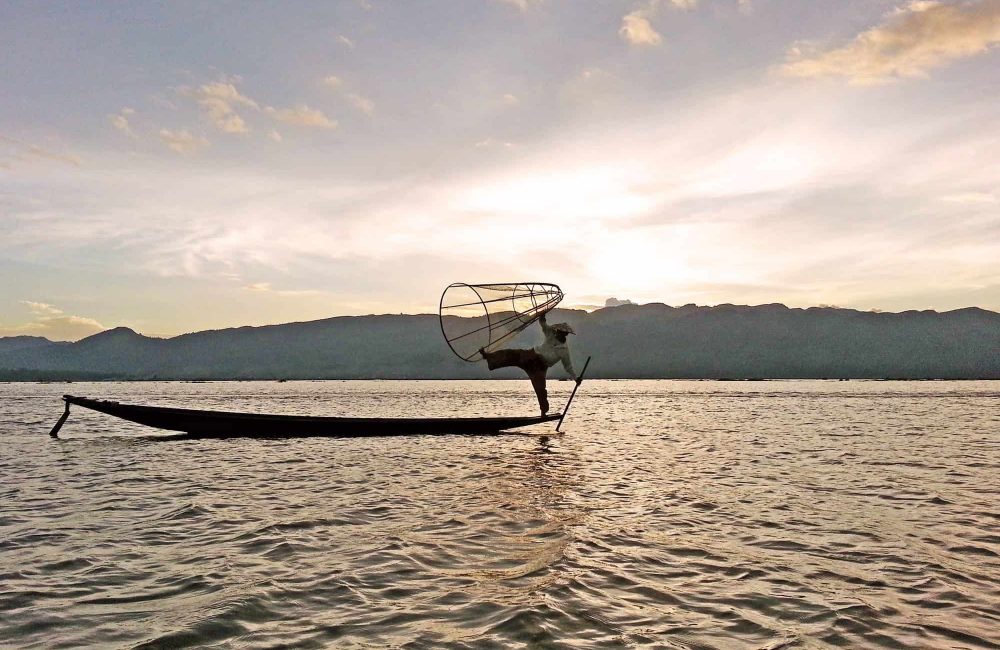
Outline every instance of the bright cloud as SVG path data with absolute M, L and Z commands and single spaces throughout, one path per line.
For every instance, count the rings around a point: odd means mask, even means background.
M 0 325 L 0 337 L 7 336 L 18 336 L 22 335 L 39 336 L 58 341 L 69 340 L 77 340 L 97 333 L 107 328 L 94 319 L 90 318 L 64 314 L 63 310 L 57 308 L 47 303 L 24 300 L 20 302 L 28 307 L 33 319 L 16 326 L 6 326 Z
M 240 134 L 249 133 L 249 128 L 241 116 L 236 113 L 236 108 L 240 106 L 255 110 L 259 109 L 258 104 L 253 100 L 241 94 L 232 83 L 222 82 L 215 82 L 201 85 L 197 88 L 183 88 L 180 92 L 195 98 L 217 129 L 226 133 Z
M 314 296 L 322 293 L 316 290 L 286 289 L 275 289 L 270 282 L 259 282 L 246 285 L 242 288 L 249 291 L 283 297 L 301 297 Z
M 337 122 L 329 118 L 321 111 L 305 105 L 300 105 L 299 107 L 279 109 L 272 107 L 267 107 L 266 112 L 276 120 L 290 125 L 328 129 L 333 129 L 337 127 Z
M 780 70 L 786 75 L 796 77 L 847 77 L 852 83 L 866 85 L 884 83 L 894 79 L 926 76 L 930 70 L 944 66 L 953 61 L 982 54 L 1000 43 L 1000 2 L 989 0 L 949 3 L 926 0 L 915 0 L 905 7 L 890 13 L 882 24 L 859 34 L 853 41 L 841 47 L 826 51 L 807 43 L 799 43 L 789 50 L 787 63 Z
M 50 304 L 46 303 L 30 301 L 20 301 L 27 306 L 32 314 L 46 316 L 50 316 L 62 314 L 62 310 L 57 308 Z
M 0 336 L 18 336 L 22 335 L 35 336 L 41 336 L 56 341 L 75 341 L 108 329 L 95 319 L 73 316 L 60 316 L 58 317 L 46 318 L 16 326 L 8 327 L 0 326 Z
M 209 142 L 205 137 L 196 135 L 185 129 L 174 130 L 166 129 L 159 130 L 159 136 L 162 142 L 170 149 L 181 154 L 192 154 L 208 146 Z
M 643 10 L 638 10 L 630 13 L 623 17 L 619 35 L 625 40 L 631 44 L 636 45 L 657 45 L 661 43 L 662 39 L 661 35 L 653 28 Z
M 196 87 L 184 86 L 177 88 L 177 94 L 193 99 L 204 115 L 216 129 L 224 133 L 245 135 L 251 133 L 251 128 L 239 112 L 260 112 L 279 122 L 299 126 L 327 129 L 337 128 L 337 121 L 330 118 L 321 110 L 302 104 L 290 108 L 263 107 L 255 100 L 240 91 L 235 84 L 239 82 L 239 78 L 233 77 L 219 81 L 202 84 Z M 210 141 L 202 135 L 197 135 L 190 126 L 175 129 L 161 128 L 158 133 L 160 140 L 169 148 L 177 153 L 188 154 L 194 153 L 208 146 Z M 121 132 L 132 137 L 136 137 L 129 118 L 136 112 L 130 108 L 124 108 L 120 113 L 108 116 L 109 122 Z M 374 103 L 369 99 L 357 93 L 343 95 L 358 110 L 370 115 L 374 112 Z M 342 80 L 333 75 L 323 78 L 322 83 L 328 87 L 342 88 Z M 282 142 L 282 136 L 277 130 L 263 131 L 265 137 L 275 142 Z M 180 109 L 167 101 L 164 105 L 176 112 Z

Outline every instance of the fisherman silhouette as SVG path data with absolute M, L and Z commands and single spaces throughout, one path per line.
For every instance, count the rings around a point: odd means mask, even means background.
M 506 367 L 519 367 L 528 375 L 537 397 L 542 416 L 547 415 L 549 408 L 546 385 L 546 376 L 548 368 L 561 361 L 564 368 L 574 381 L 579 382 L 571 361 L 567 336 L 575 333 L 571 326 L 565 323 L 559 323 L 549 326 L 543 314 L 538 320 L 545 337 L 544 343 L 529 349 L 503 349 L 490 352 L 484 349 L 479 350 L 490 370 Z

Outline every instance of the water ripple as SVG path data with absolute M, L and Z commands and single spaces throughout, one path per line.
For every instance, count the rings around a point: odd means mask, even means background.
M 5 430 L 0 466 L 0 646 L 22 648 L 347 647 L 664 647 L 669 648 L 1000 647 L 1000 509 L 1000 425 L 997 382 L 742 382 L 592 381 L 582 390 L 563 436 L 543 427 L 536 435 L 384 439 L 214 440 L 163 439 L 140 427 L 77 408 L 56 442 L 44 435 L 60 411 L 61 385 L 0 384 L 0 418 Z M 532 397 L 521 382 L 286 382 L 82 384 L 73 393 L 164 405 L 293 413 L 401 416 L 531 414 Z M 566 398 L 571 384 L 553 382 L 553 402 Z

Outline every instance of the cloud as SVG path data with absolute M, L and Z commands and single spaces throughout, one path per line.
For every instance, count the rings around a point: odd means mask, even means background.
M 272 107 L 267 107 L 266 112 L 276 120 L 284 123 L 293 125 L 326 129 L 333 129 L 337 127 L 337 121 L 329 118 L 320 110 L 311 108 L 305 105 L 300 105 L 299 107 L 279 109 Z
M 159 133 L 160 139 L 167 147 L 176 152 L 182 154 L 190 154 L 195 153 L 200 150 L 209 145 L 209 141 L 204 137 L 195 135 L 185 129 L 181 129 L 177 130 L 161 129 Z
M 750 15 L 753 11 L 753 4 L 752 0 L 737 0 L 738 7 L 738 11 L 742 14 L 746 15 Z
M 805 78 L 828 77 L 845 77 L 853 84 L 868 85 L 885 83 L 900 78 L 925 77 L 930 70 L 944 66 L 953 61 L 985 53 L 1000 42 L 1000 3 L 995 0 L 980 0 L 948 4 L 927 0 L 915 0 L 887 15 L 882 24 L 859 34 L 849 43 L 841 47 L 824 51 L 810 43 L 798 43 L 788 50 L 786 63 L 780 69 L 784 75 Z
M 670 4 L 674 7 L 680 9 L 686 10 L 690 10 L 696 8 L 700 0 L 670 0 Z M 740 4 L 742 4 L 743 0 L 740 0 Z
M 339 35 L 336 37 L 336 41 L 349 49 L 354 49 L 355 45 L 353 41 L 347 37 L 343 35 Z
M 27 305 L 33 315 L 52 316 L 62 314 L 63 311 L 47 303 L 37 302 L 24 300 L 20 303 Z
M 97 333 L 107 328 L 94 319 L 71 315 L 65 315 L 63 311 L 47 303 L 23 300 L 22 304 L 27 305 L 34 318 L 29 322 L 10 327 L 0 326 L 0 336 L 17 336 L 21 335 L 42 336 L 51 340 L 77 340 Z
M 131 137 L 135 137 L 135 133 L 131 130 L 127 117 L 117 114 L 109 115 L 109 120 L 112 125 L 121 132 Z
M 106 330 L 106 327 L 94 319 L 75 316 L 58 316 L 38 320 L 13 327 L 0 327 L 0 336 L 18 336 L 22 335 L 39 336 L 58 341 L 71 340 L 78 340 Z
M 323 84 L 331 88 L 339 88 L 343 83 L 341 79 L 335 75 L 329 75 L 323 79 Z
M 505 93 L 502 97 L 503 102 L 508 106 L 512 106 L 517 105 L 519 101 L 518 97 L 510 93 Z
M 226 133 L 243 134 L 250 130 L 241 116 L 236 113 L 237 105 L 258 111 L 259 107 L 255 101 L 241 94 L 232 83 L 221 81 L 202 85 L 194 89 L 182 87 L 181 92 L 194 98 L 206 113 L 216 128 Z
M 322 293 L 316 290 L 300 290 L 274 289 L 271 283 L 265 282 L 259 282 L 246 285 L 243 288 L 250 291 L 269 294 L 284 297 L 312 296 Z
M 135 133 L 132 129 L 127 116 L 133 114 L 134 110 L 126 107 L 118 114 L 112 114 L 108 116 L 109 121 L 118 131 L 131 138 L 137 137 Z
M 628 42 L 633 45 L 657 45 L 661 43 L 662 39 L 659 33 L 654 30 L 646 16 L 646 10 L 636 10 L 623 17 L 619 35 Z
M 212 100 L 224 102 L 229 106 L 236 105 L 241 105 L 256 109 L 258 105 L 255 101 L 241 94 L 232 83 L 220 82 L 213 82 L 215 83 L 203 84 L 192 93 L 200 100 Z
M 374 114 L 375 108 L 374 102 L 371 100 L 361 95 L 354 93 L 352 93 L 347 96 L 352 105 L 358 110 L 370 116 Z
M 479 271 L 514 270 L 529 277 L 564 277 L 563 283 L 601 296 L 625 295 L 638 302 L 654 300 L 731 302 L 750 299 L 849 303 L 878 265 L 903 249 L 905 264 L 886 266 L 881 292 L 931 281 L 959 288 L 982 282 L 972 274 L 997 275 L 996 234 L 985 231 L 986 209 L 940 201 L 940 197 L 996 188 L 996 171 L 987 164 L 994 108 L 968 105 L 961 111 L 920 112 L 917 128 L 897 129 L 896 112 L 873 106 L 855 92 L 846 95 L 871 111 L 864 114 L 842 97 L 844 88 L 759 83 L 650 107 L 648 115 L 615 112 L 603 125 L 535 138 L 507 129 L 460 140 L 459 166 L 431 166 L 420 180 L 349 176 L 326 165 L 208 166 L 193 175 L 184 160 L 170 168 L 157 161 L 129 160 L 100 174 L 65 174 L 73 193 L 58 187 L 0 237 L 0 255 L 70 260 L 77 249 L 111 267 L 133 266 L 141 273 L 248 278 L 231 288 L 259 305 L 297 302 L 238 288 L 271 277 L 279 289 L 330 285 L 352 299 L 376 283 L 387 312 L 411 300 L 402 287 L 437 286 Z M 855 181 L 872 183 L 879 190 L 862 201 L 846 202 L 856 191 L 796 199 L 810 188 Z M 517 156 L 472 146 L 487 136 L 512 138 L 519 133 Z M 920 253 L 937 252 L 932 274 L 924 272 L 910 246 Z M 899 204 L 885 197 L 916 193 L 919 200 Z M 580 77 L 591 83 L 607 75 L 591 68 Z M 429 261 L 420 268 L 401 262 L 415 255 Z M 218 305 L 225 318 L 246 318 L 231 309 Z M 571 253 L 550 255 L 552 240 Z M 488 95 L 495 109 L 504 86 Z M 315 309 L 342 309 L 333 299 Z M 211 284 L 191 281 L 191 292 Z M 942 234 L 957 240 L 943 249 Z M 880 262 L 860 268 L 867 256 Z M 935 213 L 922 221 L 917 210 Z M 739 288 L 739 281 L 765 289 Z M 292 126 L 268 125 L 288 133 Z M 482 157 L 490 164 L 468 165 Z
M 275 142 L 282 142 L 283 138 L 279 132 L 275 130 L 271 130 L 268 135 L 271 140 Z
M 24 141 L 0 135 L 0 168 L 11 169 L 23 163 L 29 164 L 45 160 L 59 162 L 75 166 L 81 166 L 81 160 L 78 156 L 71 154 L 56 153 Z

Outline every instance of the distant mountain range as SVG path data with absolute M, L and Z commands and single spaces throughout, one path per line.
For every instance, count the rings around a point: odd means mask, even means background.
M 626 304 L 592 311 L 555 310 L 549 322 L 568 321 L 579 334 L 571 339 L 577 369 L 588 354 L 594 357 L 587 375 L 596 378 L 695 378 L 718 379 L 773 378 L 1000 378 L 1000 314 L 974 307 L 946 312 L 920 311 L 877 313 L 835 308 L 791 309 L 779 304 L 755 306 L 722 305 L 672 307 L 656 303 L 643 305 Z M 147 337 L 121 326 L 70 344 L 27 336 L 0 338 L 0 380 L 129 379 L 357 379 L 474 378 L 521 377 L 520 370 L 488 371 L 482 363 L 465 363 L 452 355 L 442 338 L 436 314 L 340 317 L 308 322 L 199 332 L 165 339 Z M 541 338 L 534 326 L 511 345 L 528 348 Z M 558 366 L 550 376 L 563 376 Z

